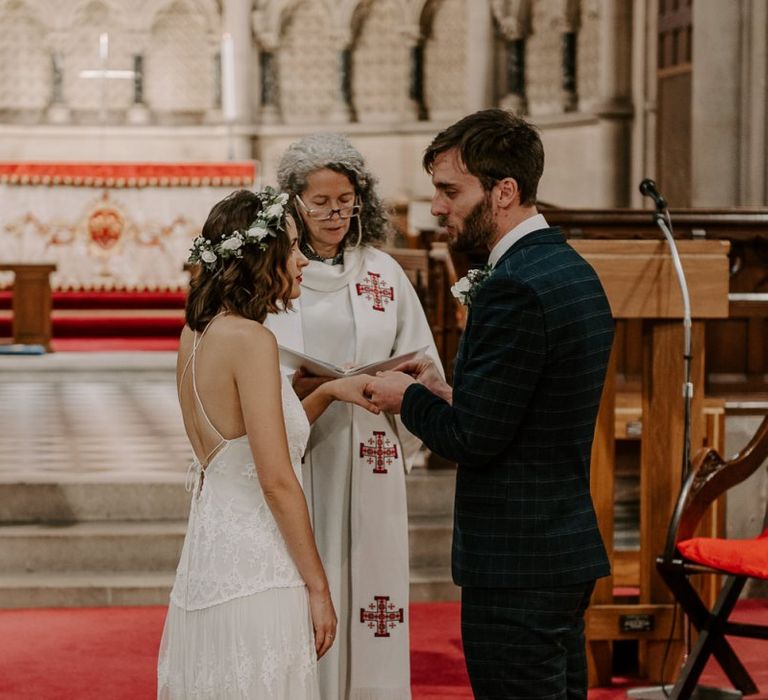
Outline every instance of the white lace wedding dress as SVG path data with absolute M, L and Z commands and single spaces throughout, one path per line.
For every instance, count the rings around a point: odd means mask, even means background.
M 207 417 L 197 392 L 195 376 L 195 354 L 204 333 L 195 341 L 191 357 L 193 388 L 201 413 L 222 440 L 204 471 L 194 462 L 195 475 L 189 522 L 172 592 L 158 659 L 158 698 L 162 700 L 224 699 L 318 700 L 316 656 L 306 587 L 289 554 L 284 541 L 261 490 L 247 436 L 225 441 Z M 309 433 L 309 424 L 300 402 L 287 379 L 282 380 L 282 401 L 292 465 L 297 477 L 301 479 L 301 459 Z

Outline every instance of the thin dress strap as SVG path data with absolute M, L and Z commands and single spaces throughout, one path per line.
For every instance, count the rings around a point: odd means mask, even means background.
M 196 352 L 205 334 L 216 319 L 224 314 L 224 312 L 220 312 L 209 321 L 202 333 L 194 332 L 193 346 L 192 351 L 186 363 L 182 372 L 181 380 L 182 382 L 190 363 L 192 368 L 192 379 L 193 391 L 203 416 L 212 430 L 216 433 L 220 441 L 206 456 L 204 460 L 207 465 L 209 459 L 222 445 L 228 442 L 218 430 L 210 419 L 205 409 L 197 388 L 196 379 Z M 200 466 L 204 469 L 204 464 Z

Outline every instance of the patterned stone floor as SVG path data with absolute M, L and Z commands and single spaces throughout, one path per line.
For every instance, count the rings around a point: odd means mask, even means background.
M 82 353 L 69 353 L 42 357 L 0 358 L 0 478 L 23 474 L 29 478 L 57 479 L 72 475 L 136 474 L 137 478 L 183 472 L 191 460 L 191 452 L 184 433 L 174 383 L 175 353 Z
M 86 477 L 92 481 L 119 479 L 153 480 L 185 472 L 192 456 L 183 428 L 176 394 L 174 374 L 175 352 L 150 352 L 146 353 L 61 353 L 38 357 L 0 358 L 0 480 L 23 478 L 36 481 L 52 481 Z M 623 550 L 638 547 L 637 475 L 618 475 L 617 487 L 615 545 Z

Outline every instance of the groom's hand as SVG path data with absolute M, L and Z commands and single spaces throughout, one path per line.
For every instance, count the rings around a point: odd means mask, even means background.
M 446 383 L 437 367 L 431 358 L 426 356 L 403 363 L 392 370 L 407 373 L 413 377 L 430 391 L 450 403 L 452 403 L 452 389 L 450 385 Z
M 399 414 L 404 392 L 411 384 L 416 383 L 416 379 L 408 374 L 398 371 L 377 372 L 376 378 L 368 383 L 365 392 L 372 402 L 382 410 L 392 414 Z

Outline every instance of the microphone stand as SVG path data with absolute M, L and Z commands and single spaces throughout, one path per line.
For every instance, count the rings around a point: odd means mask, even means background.
M 691 469 L 691 406 L 693 394 L 693 384 L 691 380 L 692 348 L 692 323 L 689 290 L 676 243 L 673 235 L 671 218 L 665 201 L 655 190 L 655 184 L 649 181 L 644 181 L 641 185 L 641 192 L 653 198 L 656 205 L 653 220 L 662 232 L 669 248 L 681 293 L 683 305 L 683 380 L 682 393 L 684 401 L 683 428 L 683 447 L 681 471 L 681 493 Z M 631 689 L 627 691 L 627 698 L 634 700 L 667 700 L 673 687 L 664 683 L 664 668 L 662 667 L 661 685 L 657 686 Z M 690 697 L 693 700 L 717 700 L 736 699 L 744 697 L 740 692 L 716 688 L 697 686 Z M 683 621 L 683 656 L 681 666 L 685 664 L 691 650 L 691 637 L 690 622 L 685 615 Z M 648 182 L 652 185 L 650 191 L 645 190 L 643 185 Z

